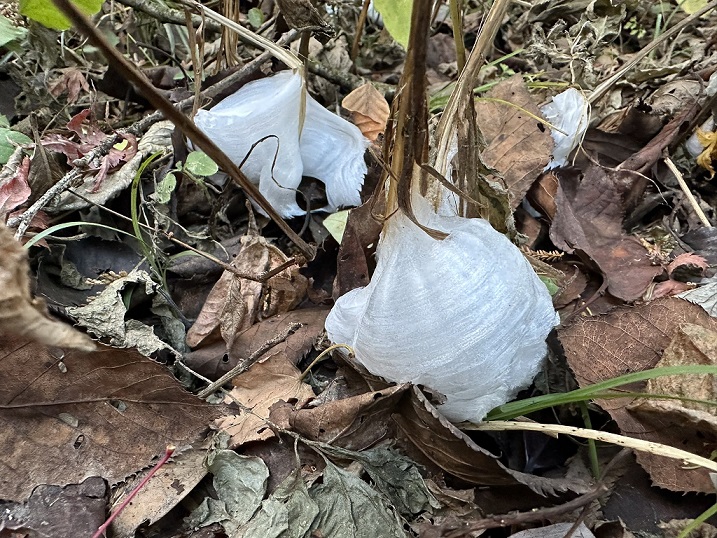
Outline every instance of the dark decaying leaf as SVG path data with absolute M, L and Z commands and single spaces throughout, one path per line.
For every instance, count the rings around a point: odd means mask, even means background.
M 304 538 L 319 512 L 319 508 L 310 496 L 303 478 L 297 468 L 286 478 L 268 498 L 263 501 L 259 510 L 249 523 L 242 528 L 243 538 L 265 538 L 269 536 L 275 536 L 283 538 Z
M 632 308 L 624 307 L 603 316 L 578 320 L 573 324 L 559 331 L 559 336 L 564 348 L 568 362 L 581 387 L 629 373 L 643 371 L 656 366 L 682 325 L 689 323 L 717 331 L 717 320 L 709 316 L 702 308 L 681 299 L 671 297 L 658 300 Z M 630 406 L 635 403 L 632 398 L 596 401 L 611 415 L 624 435 L 674 446 L 709 458 L 713 447 L 698 431 L 699 421 L 676 423 L 674 414 L 656 412 L 653 403 L 649 416 L 642 420 L 637 412 L 632 412 Z M 683 466 L 679 461 L 639 452 L 637 456 L 638 462 L 648 471 L 655 485 L 674 491 L 695 491 L 710 492 L 715 490 L 706 470 Z M 627 387 L 626 390 L 640 390 L 640 387 Z M 648 414 L 647 408 L 643 407 L 643 416 Z
M 368 285 L 370 272 L 375 268 L 374 255 L 382 225 L 373 215 L 380 213 L 382 209 L 383 203 L 374 203 L 374 197 L 372 197 L 362 205 L 352 210 L 349 214 L 338 255 L 337 272 L 333 294 L 335 299 L 356 288 Z
M 266 484 L 268 477 L 268 469 L 260 458 L 243 456 L 231 450 L 218 449 L 207 455 L 206 466 L 213 476 L 213 483 L 218 499 L 208 497 L 195 509 L 185 521 L 191 527 L 205 526 L 219 521 L 231 537 L 238 528 L 250 521 L 260 506 L 266 491 Z
M 510 195 L 511 208 L 515 209 L 522 201 L 526 193 L 550 160 L 553 143 L 551 136 L 535 117 L 531 117 L 528 113 L 540 118 L 540 112 L 525 84 L 522 75 L 518 74 L 503 81 L 490 91 L 486 97 L 508 102 L 515 106 L 499 102 L 478 100 L 476 104 L 476 118 L 487 145 L 480 155 L 486 165 L 500 172 Z
M 184 390 L 163 366 L 133 351 L 102 347 L 99 351 L 89 354 L 66 352 L 17 339 L 5 338 L 0 355 L 0 377 L 4 380 L 0 389 L 0 428 L 4 433 L 0 440 L 0 450 L 4 455 L 4 470 L 0 475 L 0 498 L 18 500 L 26 498 L 37 483 L 64 484 L 78 481 L 91 474 L 101 476 L 112 484 L 151 464 L 152 458 L 164 452 L 166 445 L 173 444 L 181 448 L 198 440 L 210 421 L 218 415 L 218 409 L 203 402 Z
M 469 437 L 444 418 L 417 388 L 413 387 L 411 391 L 406 392 L 400 406 L 400 412 L 392 416 L 407 439 L 412 443 L 432 462 L 447 472 L 471 484 L 499 486 L 522 486 L 542 495 L 555 495 L 566 492 L 584 493 L 588 489 L 587 485 L 575 480 L 542 477 L 519 472 L 506 468 L 497 457 L 479 446 Z
M 559 173 L 560 183 L 555 199 L 556 213 L 550 229 L 550 237 L 557 247 L 569 253 L 578 250 L 583 252 L 596 263 L 605 276 L 608 291 L 613 295 L 627 301 L 631 301 L 640 298 L 654 278 L 663 272 L 661 267 L 653 265 L 646 250 L 637 238 L 626 235 L 621 228 L 624 216 L 623 203 L 623 194 L 634 181 L 635 174 L 629 171 L 618 171 L 602 168 L 596 165 L 588 169 L 582 179 L 573 174 Z
M 360 462 L 376 488 L 390 500 L 392 506 L 402 515 L 408 517 L 417 515 L 422 512 L 441 507 L 439 503 L 429 490 L 414 462 L 405 456 L 394 450 L 386 447 L 379 447 L 359 452 L 350 451 L 334 447 L 324 447 L 324 451 L 334 457 Z
M 52 485 L 39 485 L 35 488 L 27 501 L 23 503 L 13 503 L 3 505 L 0 517 L 0 529 L 14 531 L 18 534 L 1 534 L 5 536 L 61 537 L 80 536 L 91 536 L 105 520 L 109 490 L 105 481 L 100 477 L 92 476 L 77 484 L 69 484 L 64 486 Z

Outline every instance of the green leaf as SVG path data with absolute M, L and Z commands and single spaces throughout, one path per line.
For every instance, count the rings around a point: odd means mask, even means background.
M 554 296 L 558 292 L 560 288 L 557 284 L 556 280 L 549 277 L 543 275 L 539 275 L 540 280 L 544 283 L 548 290 L 551 296 Z
M 262 10 L 256 7 L 252 8 L 248 11 L 247 17 L 248 15 L 248 21 L 251 26 L 255 28 L 259 28 L 263 24 L 265 20 L 265 16 Z
M 25 16 L 49 28 L 57 30 L 66 30 L 71 27 L 71 23 L 55 6 L 51 0 L 20 0 L 20 13 Z M 87 16 L 95 15 L 102 8 L 103 0 L 71 0 L 74 5 Z
M 172 173 L 167 173 L 157 186 L 155 191 L 152 196 L 153 199 L 160 204 L 167 204 L 170 200 L 177 183 L 175 175 Z
M 406 538 L 403 526 L 396 513 L 391 510 L 385 497 L 373 489 L 365 482 L 355 475 L 339 468 L 327 460 L 322 483 L 311 488 L 310 493 L 319 508 L 319 513 L 312 526 L 317 535 L 335 538 Z
M 307 535 L 314 520 L 319 512 L 318 506 L 310 497 L 303 479 L 298 468 L 297 468 L 282 482 L 268 499 L 264 500 L 259 511 L 247 525 L 241 529 L 243 538 L 302 538 Z
M 350 210 L 343 210 L 335 213 L 331 214 L 325 218 L 322 224 L 329 232 L 339 244 L 341 243 L 345 230 Z
M 218 167 L 210 157 L 201 151 L 192 151 L 187 157 L 184 167 L 186 171 L 194 175 L 203 177 L 210 176 L 218 172 Z
M 5 128 L 0 128 L 0 165 L 6 164 L 8 160 L 15 150 L 17 145 L 32 143 L 32 140 L 22 133 Z
M 707 4 L 709 0 L 685 0 L 681 2 L 680 1 L 679 5 L 686 13 L 690 15 L 704 8 Z
M 9 128 L 10 125 L 9 122 L 8 118 L 4 115 L 0 114 L 0 128 Z
M 412 0 L 374 0 L 374 8 L 381 14 L 385 27 L 394 39 L 405 48 L 407 49 L 410 32 L 410 28 L 412 5 Z
M 0 47 L 1 47 L 12 41 L 23 39 L 27 32 L 25 28 L 18 27 L 13 24 L 11 20 L 0 14 Z

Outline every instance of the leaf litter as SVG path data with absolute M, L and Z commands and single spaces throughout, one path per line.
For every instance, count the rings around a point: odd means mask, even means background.
M 413 175 L 423 192 L 457 183 L 451 192 L 470 213 L 531 247 L 523 251 L 551 293 L 563 324 L 550 340 L 550 364 L 520 398 L 571 390 L 576 380 L 580 387 L 652 368 L 714 366 L 713 51 L 707 30 L 715 14 L 700 19 L 705 3 L 680 10 L 677 6 L 542 1 L 531 7 L 495 2 L 501 29 L 478 24 L 488 13 L 468 4 L 461 15 L 464 40 L 453 40 L 452 2 L 437 6 L 426 58 L 410 46 L 411 16 L 406 6 L 377 4 L 386 28 L 370 9 L 344 2 L 318 10 L 306 2 L 279 2 L 291 26 L 317 33 L 294 49 L 310 56 L 311 113 L 350 115 L 372 147 L 360 206 L 343 215 L 331 238 L 322 223 L 336 205 L 336 186 L 311 172 L 325 169 L 314 165 L 330 153 L 308 143 L 325 135 L 310 120 L 299 156 L 306 176 L 281 193 L 301 216 L 288 223 L 269 219 L 253 191 L 216 172 L 222 156 L 208 149 L 198 162 L 170 122 L 158 122 L 147 101 L 114 96 L 96 90 L 108 85 L 95 76 L 106 64 L 74 30 L 63 40 L 39 26 L 17 28 L 1 41 L 14 59 L 6 67 L 21 94 L 2 123 L 5 380 L 1 417 L 9 472 L 2 474 L 3 528 L 34 530 L 41 518 L 52 522 L 55 536 L 70 532 L 36 501 L 38 495 L 71 493 L 73 511 L 92 514 L 92 523 L 77 520 L 74 532 L 104 521 L 106 484 L 115 506 L 143 477 L 167 444 L 181 447 L 112 525 L 115 537 L 163 532 L 172 537 L 201 527 L 206 536 L 457 536 L 512 523 L 516 533 L 600 535 L 611 524 L 599 506 L 589 504 L 600 494 L 619 498 L 623 479 L 643 492 L 628 526 L 614 527 L 616 534 L 656 530 L 649 504 L 676 502 L 664 490 L 685 493 L 695 507 L 665 512 L 683 520 L 663 528 L 683 528 L 704 509 L 693 494 L 715 492 L 707 470 L 636 450 L 637 462 L 610 467 L 611 453 L 603 446 L 579 446 L 563 437 L 549 442 L 528 432 L 481 433 L 451 423 L 440 412 L 445 397 L 427 387 L 388 384 L 365 370 L 353 355 L 330 348 L 322 333 L 330 301 L 371 283 L 384 220 L 392 218 L 391 190 L 382 190 L 390 168 L 394 176 Z M 712 457 L 716 438 L 711 374 L 658 377 L 619 389 L 628 393 L 529 413 L 529 420 L 606 430 Z M 157 51 L 176 41 L 170 29 L 185 25 L 184 13 L 127 10 L 149 26 L 124 24 L 127 14 L 114 11 L 98 24 L 131 39 L 140 70 L 172 68 L 173 78 L 157 82 L 161 94 L 186 111 L 205 105 L 191 96 L 199 57 L 218 75 L 196 91 L 228 94 L 250 79 L 268 80 L 269 65 L 257 50 L 240 46 L 243 67 L 233 67 L 217 22 L 203 7 L 206 22 L 189 44 L 163 55 Z M 590 100 L 590 127 L 565 162 L 546 171 L 563 154 L 553 145 L 560 122 L 544 105 L 570 85 Z M 264 191 L 294 169 L 250 141 L 241 159 L 259 159 Z M 419 133 L 431 133 L 443 107 L 446 166 L 435 162 Z M 417 81 L 426 72 L 432 117 L 423 119 Z M 49 74 L 38 88 L 32 67 L 45 48 Z M 17 230 L 24 242 L 42 229 L 50 228 L 26 253 L 10 236 Z M 191 395 L 229 375 L 207 403 Z M 241 24 L 272 13 L 223 13 Z M 479 43 L 459 80 L 465 43 Z M 410 116 L 414 127 L 393 136 L 394 127 Z M 643 58 L 625 71 L 620 57 Z M 269 119 L 281 114 L 262 97 Z M 463 101 L 445 100 L 454 86 Z M 96 346 L 67 320 L 100 341 Z M 263 209 L 254 218 L 247 199 Z M 580 527 L 582 506 L 592 507 Z M 523 531 L 540 518 L 545 526 Z

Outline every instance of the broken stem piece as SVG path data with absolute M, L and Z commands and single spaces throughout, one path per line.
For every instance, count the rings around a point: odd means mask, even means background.
M 656 455 L 678 460 L 705 468 L 713 472 L 717 472 L 717 462 L 708 459 L 677 448 L 662 444 L 606 432 L 554 424 L 545 424 L 530 422 L 506 421 L 491 421 L 478 424 L 471 424 L 462 429 L 489 431 L 506 431 L 510 430 L 523 431 L 534 431 L 546 434 L 562 434 L 591 439 L 634 449 Z
M 118 507 L 102 525 L 98 529 L 94 534 L 92 538 L 100 538 L 104 536 L 107 529 L 114 519 L 121 513 L 137 494 L 155 474 L 169 459 L 177 448 L 169 444 L 166 448 L 165 453 L 158 463 L 151 469 L 147 475 L 129 494 Z
M 303 325 L 300 323 L 290 323 L 286 329 L 270 340 L 264 343 L 261 347 L 251 354 L 249 358 L 240 362 L 232 369 L 217 380 L 201 391 L 196 395 L 201 399 L 206 398 L 233 378 L 247 370 L 265 353 L 272 348 L 285 340 Z
M 682 175 L 670 157 L 664 155 L 663 159 L 665 163 L 676 178 L 680 187 L 687 198 L 692 208 L 705 227 L 711 228 L 712 226 L 694 196 L 691 192 Z

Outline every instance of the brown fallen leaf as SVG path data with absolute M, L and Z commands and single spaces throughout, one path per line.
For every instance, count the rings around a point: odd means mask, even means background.
M 540 117 L 540 112 L 526 86 L 522 76 L 518 74 L 498 84 L 488 93 L 487 98 L 504 100 L 514 106 L 499 102 L 478 100 L 476 104 L 476 115 L 478 124 L 487 144 L 486 148 L 481 155 L 483 162 L 501 173 L 510 194 L 511 209 L 515 209 L 521 202 L 531 186 L 549 162 L 554 143 L 549 132 L 538 120 L 527 113 Z
M 67 102 L 70 104 L 75 103 L 77 100 L 81 91 L 89 92 L 90 88 L 84 75 L 77 67 L 71 67 L 70 68 L 60 69 L 62 76 L 49 87 L 50 94 L 55 97 L 58 97 L 64 93 L 68 93 Z
M 66 324 L 51 319 L 46 315 L 43 302 L 30 297 L 29 270 L 26 250 L 15 240 L 10 230 L 0 223 L 0 251 L 4 254 L 0 259 L 0 334 L 7 335 L 13 334 L 26 337 L 47 345 L 90 352 L 95 349 L 95 344 L 90 338 Z
M 383 94 L 376 89 L 372 84 L 366 83 L 350 92 L 342 101 L 341 106 L 352 113 L 352 118 L 354 123 L 368 140 L 375 142 L 379 135 L 384 132 L 390 113 L 390 108 Z
M 378 391 L 365 393 L 360 395 L 327 402 L 317 407 L 300 409 L 288 404 L 272 407 L 270 416 L 273 421 L 310 439 L 327 443 L 352 450 L 361 450 L 371 447 L 381 440 L 394 437 L 395 429 L 391 416 L 409 385 L 397 385 Z
M 204 464 L 206 450 L 192 448 L 174 457 L 166 464 L 162 466 L 136 495 L 131 502 L 113 521 L 110 527 L 112 537 L 117 538 L 134 538 L 137 530 L 141 525 L 153 524 L 165 515 L 189 494 L 208 473 Z M 113 490 L 110 505 L 117 506 L 138 484 L 151 469 L 146 469 Z
M 263 419 L 269 418 L 269 411 L 272 405 L 281 400 L 288 401 L 295 401 L 302 404 L 315 396 L 311 386 L 300 379 L 301 373 L 295 365 L 283 354 L 277 353 L 262 362 L 257 362 L 246 372 L 236 377 L 233 381 L 234 386 L 225 401 L 228 405 L 235 401 L 252 411 L 241 410 L 239 414 L 223 417 L 216 421 L 216 427 L 231 436 L 229 444 L 232 449 L 252 441 L 262 441 L 274 437 L 274 433 Z
M 558 332 L 570 367 L 574 372 L 579 385 L 583 387 L 628 373 L 654 368 L 663 356 L 663 352 L 680 332 L 680 327 L 686 324 L 698 325 L 712 331 L 717 330 L 717 320 L 710 317 L 701 307 L 671 296 L 632 308 L 622 307 L 602 316 L 579 320 Z M 643 420 L 633 410 L 634 398 L 595 400 L 617 423 L 623 434 L 643 440 L 659 442 L 680 448 L 708 458 L 713 448 L 702 443 L 702 436 L 684 423 L 680 427 L 673 415 L 654 413 L 654 403 L 649 404 L 652 410 L 649 420 Z M 685 467 L 678 461 L 638 452 L 637 460 L 650 475 L 655 485 L 674 491 L 690 491 L 713 492 L 714 487 L 706 470 Z M 633 391 L 645 388 L 643 384 L 624 388 Z M 691 434 L 684 433 L 686 426 L 690 428 Z M 641 409 L 647 415 L 647 406 Z
M 324 329 L 324 322 L 329 310 L 325 308 L 295 310 L 273 316 L 253 325 L 236 336 L 229 350 L 223 341 L 199 348 L 185 356 L 184 362 L 193 370 L 210 379 L 215 380 L 228 372 L 240 362 L 249 358 L 257 347 L 273 338 L 287 327 L 296 323 L 302 326 L 290 333 L 285 340 L 274 346 L 257 360 L 261 361 L 271 355 L 280 354 L 289 359 L 293 364 L 297 364 L 311 349 Z
M 585 173 L 584 177 L 562 171 L 557 172 L 560 182 L 555 199 L 556 211 L 550 230 L 550 238 L 557 247 L 569 253 L 579 250 L 593 260 L 604 274 L 608 291 L 614 296 L 627 301 L 633 301 L 641 297 L 654 278 L 663 272 L 662 266 L 653 265 L 645 248 L 637 238 L 625 234 L 621 228 L 624 215 L 622 194 L 633 184 L 634 174 L 630 171 L 607 169 L 593 164 Z
M 307 278 L 299 273 L 298 267 L 292 266 L 263 283 L 238 277 L 233 273 L 225 271 L 208 296 L 202 309 L 193 326 L 187 332 L 186 343 L 191 347 L 196 347 L 216 329 L 220 328 L 222 337 L 229 349 L 236 335 L 257 322 L 276 314 L 287 312 L 297 305 L 304 297 L 308 284 Z M 242 238 L 242 248 L 231 265 L 245 274 L 257 276 L 279 266 L 288 261 L 288 257 L 263 237 L 252 231 Z
M 381 207 L 374 203 L 373 196 L 362 205 L 351 210 L 348 217 L 337 260 L 337 274 L 334 283 L 334 300 L 351 290 L 368 285 L 370 272 L 375 268 L 374 256 L 382 225 L 373 215 L 382 211 Z
M 219 408 L 208 405 L 183 389 L 165 367 L 131 350 L 103 347 L 91 354 L 61 351 L 16 338 L 4 338 L 0 351 L 0 432 L 0 450 L 3 454 L 4 469 L 0 476 L 0 498 L 14 500 L 26 499 L 36 484 L 63 484 L 77 482 L 90 475 L 99 475 L 113 485 L 150 464 L 153 457 L 163 453 L 167 444 L 184 447 L 200 439 L 200 435 L 219 414 Z
M 392 416 L 407 439 L 412 443 L 432 462 L 448 473 L 471 484 L 501 486 L 517 486 L 524 491 L 528 489 L 544 496 L 568 492 L 585 493 L 590 487 L 574 479 L 547 478 L 511 470 L 504 466 L 497 457 L 478 445 L 469 437 L 441 415 L 418 388 L 413 387 L 411 391 L 406 392 L 397 413 Z

